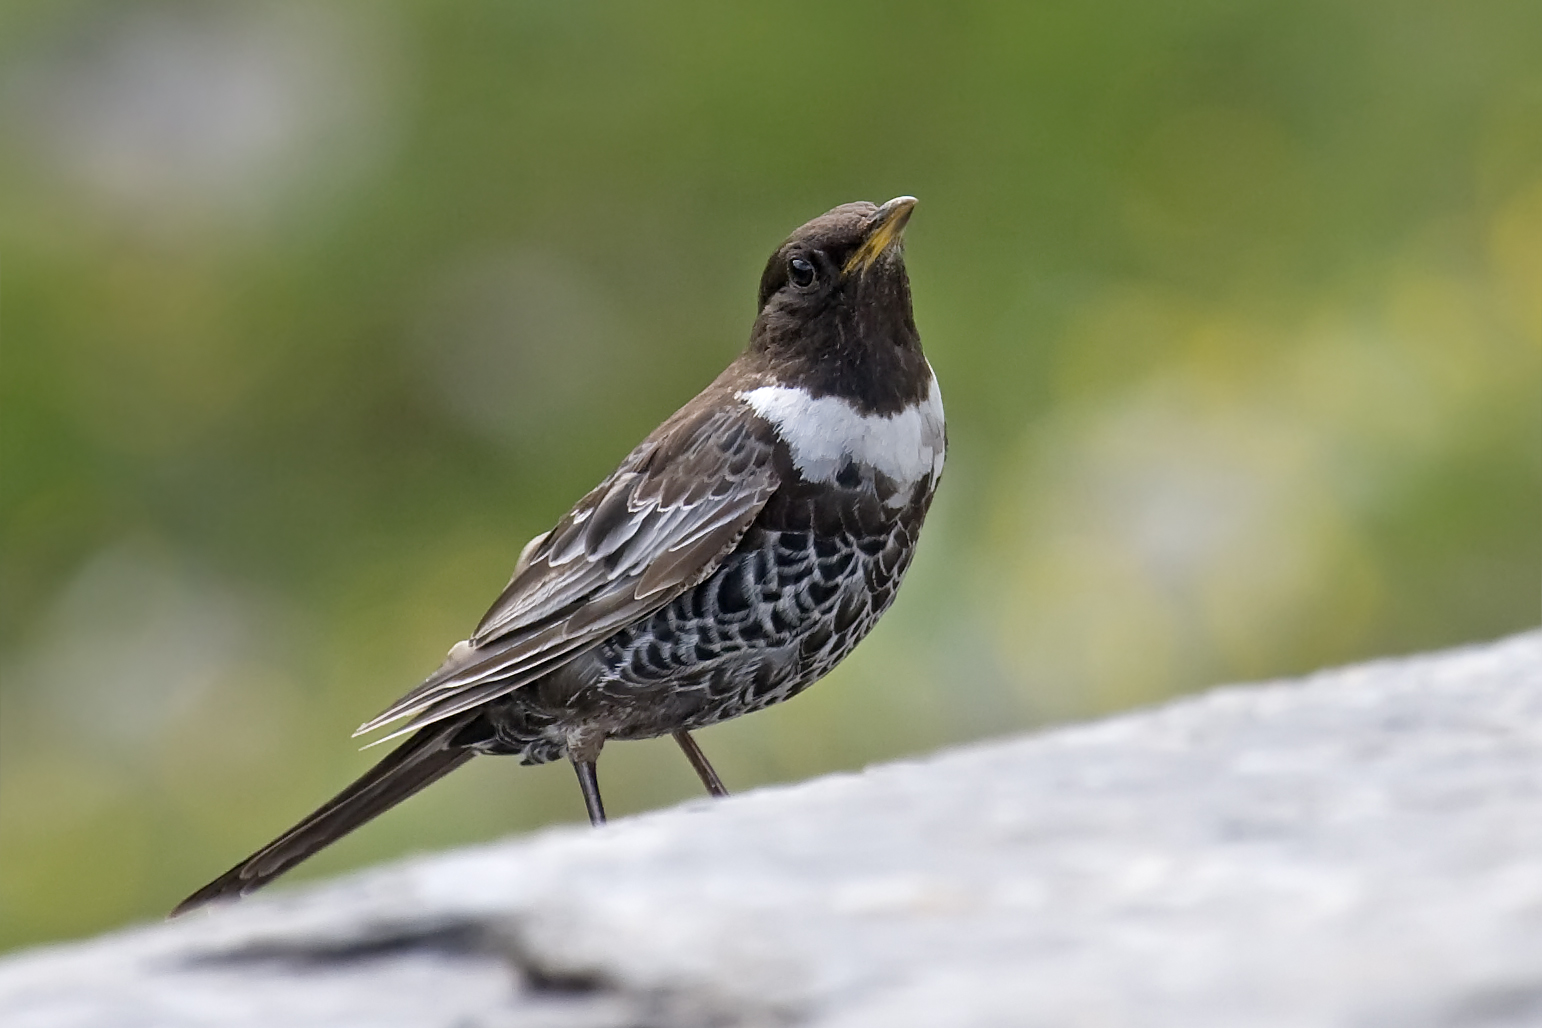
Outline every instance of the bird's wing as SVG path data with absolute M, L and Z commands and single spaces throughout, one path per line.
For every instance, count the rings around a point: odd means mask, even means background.
M 544 536 L 532 541 L 509 583 L 467 642 L 457 645 L 439 671 L 355 733 L 363 734 L 402 718 L 412 719 L 387 739 L 456 714 L 514 690 L 551 671 L 619 629 L 646 616 L 707 577 L 733 549 L 780 483 L 772 462 L 774 437 L 744 406 L 682 409 L 628 456 L 613 474 L 587 495 Z

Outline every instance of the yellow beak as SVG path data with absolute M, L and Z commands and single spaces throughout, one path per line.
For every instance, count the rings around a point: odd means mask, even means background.
M 868 234 L 862 243 L 849 258 L 843 268 L 842 274 L 848 276 L 855 272 L 865 272 L 882 254 L 899 241 L 912 212 L 918 201 L 913 196 L 899 196 L 885 203 L 873 214 Z

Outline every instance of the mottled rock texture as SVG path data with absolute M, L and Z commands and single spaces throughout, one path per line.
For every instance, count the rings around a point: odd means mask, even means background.
M 617 822 L 601 831 L 565 830 L 406 862 L 316 887 L 274 893 L 205 914 L 0 960 L 0 1022 L 11 1028 L 138 1026 L 582 1026 L 813 1025 L 828 1028 L 1055 1026 L 1432 1028 L 1542 1024 L 1542 632 L 1484 646 L 1340 669 L 1291 682 L 1221 689 L 1154 710 Z

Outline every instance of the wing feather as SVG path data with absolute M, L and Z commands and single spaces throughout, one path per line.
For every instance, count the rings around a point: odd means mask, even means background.
M 775 443 L 768 430 L 757 431 L 748 409 L 737 405 L 692 411 L 693 403 L 682 410 L 629 455 L 612 475 L 584 497 L 551 531 L 528 545 L 511 580 L 468 641 L 456 647 L 439 670 L 355 734 L 365 733 L 401 719 L 410 719 L 387 739 L 458 714 L 536 680 L 628 624 L 646 616 L 707 577 L 733 549 L 780 483 L 771 461 Z

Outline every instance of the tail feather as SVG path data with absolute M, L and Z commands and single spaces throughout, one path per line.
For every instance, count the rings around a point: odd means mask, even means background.
M 457 737 L 473 718 L 467 717 L 431 725 L 419 730 L 348 787 L 288 831 L 180 903 L 168 916 L 175 917 L 214 901 L 237 898 L 259 889 L 318 851 L 470 760 L 476 753 Z

